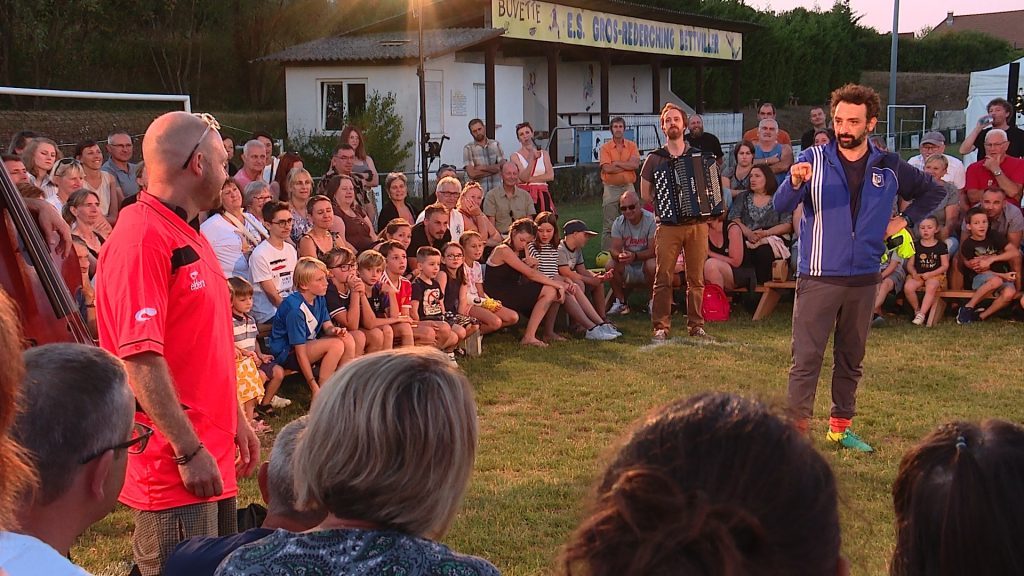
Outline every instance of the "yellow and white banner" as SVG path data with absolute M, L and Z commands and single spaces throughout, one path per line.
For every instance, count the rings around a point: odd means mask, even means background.
M 742 33 L 736 32 L 668 23 L 594 11 L 535 0 L 492 0 L 492 27 L 505 29 L 504 37 L 561 43 L 646 53 L 740 61 L 742 54 Z

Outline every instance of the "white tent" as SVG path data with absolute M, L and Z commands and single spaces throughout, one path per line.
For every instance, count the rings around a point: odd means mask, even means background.
M 994 98 L 1006 98 L 1010 63 L 988 70 L 972 72 L 970 78 L 968 100 L 965 112 L 968 132 L 974 127 L 979 119 L 987 113 L 986 105 Z M 976 158 L 976 151 L 964 156 L 964 163 L 973 162 Z M 1016 117 L 1016 125 L 1021 126 L 1024 122 L 1024 115 L 1019 110 Z M 1024 88 L 1024 72 L 1019 78 L 1018 93 Z M 1024 69 L 1024 58 L 1015 61 Z

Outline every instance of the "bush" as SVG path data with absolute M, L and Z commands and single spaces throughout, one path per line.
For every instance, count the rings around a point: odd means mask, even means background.
M 395 111 L 396 101 L 394 93 L 390 92 L 383 96 L 375 90 L 367 100 L 365 108 L 359 113 L 346 117 L 346 123 L 358 127 L 363 134 L 367 154 L 372 157 L 378 172 L 384 174 L 394 171 L 403 171 L 413 146 L 413 141 L 401 142 L 403 121 Z

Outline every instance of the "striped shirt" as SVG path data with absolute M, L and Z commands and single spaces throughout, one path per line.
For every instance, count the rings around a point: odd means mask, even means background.
M 547 277 L 552 279 L 558 276 L 558 251 L 557 247 L 549 245 L 542 245 L 535 243 L 529 244 L 529 254 L 539 261 L 538 270 Z
M 233 323 L 234 341 L 236 348 L 246 351 L 255 351 L 256 347 L 256 339 L 258 335 L 258 330 L 255 320 L 250 315 L 246 314 L 239 316 L 233 312 L 232 317 Z

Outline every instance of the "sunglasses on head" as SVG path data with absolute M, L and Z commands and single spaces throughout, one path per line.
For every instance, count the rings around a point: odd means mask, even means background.
M 191 114 L 205 123 L 206 127 L 200 136 L 183 163 L 180 169 L 185 170 L 195 154 L 200 144 L 210 131 L 212 129 L 219 131 L 221 127 L 218 121 L 211 115 L 207 113 L 196 113 Z

